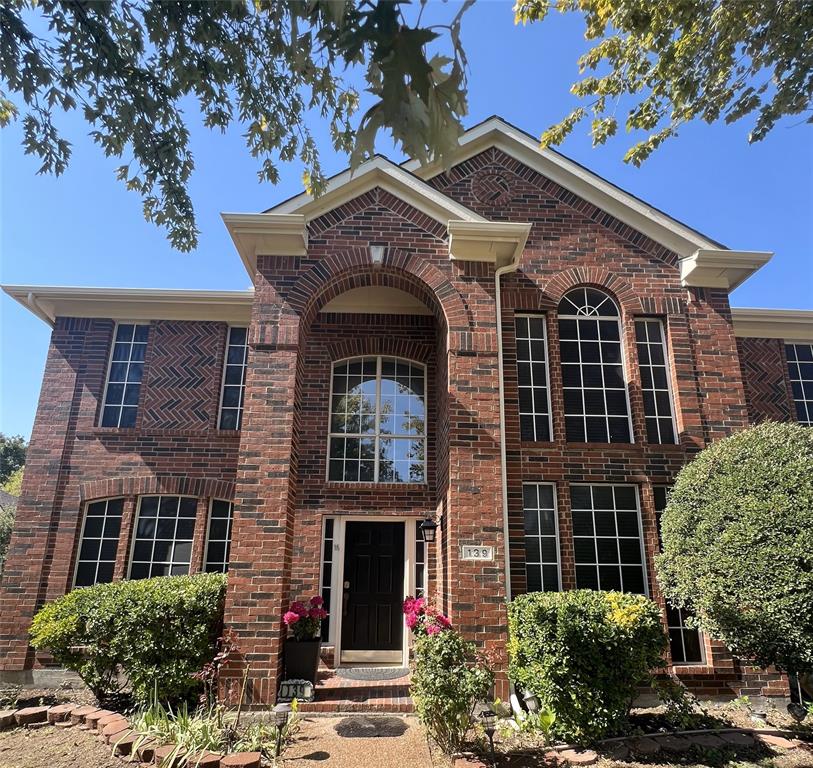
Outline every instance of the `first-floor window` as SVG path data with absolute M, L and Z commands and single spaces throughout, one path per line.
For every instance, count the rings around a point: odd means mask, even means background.
M 79 587 L 112 581 L 121 527 L 124 500 L 120 498 L 92 502 L 87 505 L 83 525 L 74 585 Z
M 189 574 L 196 516 L 197 498 L 157 495 L 140 497 L 129 577 L 136 579 L 172 575 Z
M 798 422 L 804 425 L 813 426 L 813 344 L 807 343 L 790 343 L 785 345 L 788 364 L 789 374 L 796 412 Z
M 696 628 L 688 626 L 686 620 L 693 614 L 687 609 L 680 609 L 667 604 L 666 608 L 668 629 L 670 642 L 670 650 L 673 664 L 691 664 L 702 663 L 704 659 L 703 650 L 700 634 Z
M 212 499 L 210 509 L 205 568 L 206 572 L 217 572 L 224 573 L 228 571 L 232 523 L 233 519 L 233 503 L 218 499 Z
M 558 528 L 554 485 L 549 483 L 525 483 L 523 489 L 524 537 L 525 543 L 527 591 L 556 591 L 560 590 L 558 559 Z
M 325 518 L 324 523 L 321 577 L 321 595 L 323 599 L 325 610 L 330 614 L 331 606 L 334 536 L 335 537 L 335 518 Z M 326 642 L 329 640 L 330 626 L 330 615 L 321 621 L 321 639 Z
M 646 594 L 642 539 L 637 490 L 633 485 L 572 485 L 571 490 L 571 502 L 577 588 L 612 590 Z
M 421 529 L 421 521 L 415 521 L 415 569 L 414 580 L 415 586 L 414 595 L 417 597 L 425 597 L 427 588 L 427 550 Z

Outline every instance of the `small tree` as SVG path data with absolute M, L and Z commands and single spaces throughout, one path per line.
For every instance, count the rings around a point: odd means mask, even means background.
M 14 436 L 10 436 L 0 433 L 0 487 L 8 482 L 12 475 L 25 464 L 27 444 L 24 438 L 20 435 Z M 4 489 L 10 492 L 14 492 L 10 489 Z
M 725 643 L 736 655 L 789 671 L 813 670 L 813 430 L 798 425 L 765 423 L 710 445 L 679 473 L 662 520 L 663 553 L 656 558 L 658 578 L 666 598 L 676 605 L 693 610 L 700 629 Z

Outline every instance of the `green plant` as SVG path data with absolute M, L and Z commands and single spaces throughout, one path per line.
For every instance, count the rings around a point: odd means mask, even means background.
M 703 709 L 695 696 L 682 685 L 678 679 L 669 677 L 665 679 L 657 680 L 653 683 L 653 687 L 665 709 L 665 718 L 672 728 L 680 730 L 687 730 L 702 727 L 708 716 L 707 710 Z
M 295 699 L 292 703 L 292 712 L 286 723 L 281 729 L 275 723 L 266 721 L 253 722 L 247 725 L 240 734 L 234 746 L 234 751 L 260 752 L 266 760 L 273 762 L 284 753 L 288 745 L 292 743 L 301 726 L 297 713 L 297 703 Z
M 662 517 L 663 553 L 655 558 L 662 591 L 675 606 L 691 609 L 700 628 L 713 638 L 723 641 L 736 655 L 762 666 L 774 665 L 789 672 L 813 668 L 813 430 L 794 424 L 764 423 L 717 442 L 703 450 L 678 475 Z
M 512 680 L 524 690 L 532 692 L 556 716 L 550 730 L 554 736 L 570 741 L 587 742 L 616 733 L 622 728 L 639 686 L 649 682 L 652 670 L 661 666 L 666 642 L 657 605 L 644 596 L 614 592 L 596 592 L 589 590 L 572 590 L 559 593 L 531 593 L 517 597 L 508 607 L 509 651 L 509 670 Z
M 135 703 L 146 707 L 155 693 L 159 701 L 181 701 L 193 695 L 201 683 L 192 676 L 215 654 L 215 639 L 221 626 L 226 579 L 223 574 L 199 574 L 103 584 L 75 590 L 45 606 L 34 617 L 31 628 L 32 645 L 39 649 L 48 649 L 60 664 L 77 672 L 101 701 L 123 692 L 122 677 L 128 681 Z
M 465 640 L 452 628 L 435 634 L 419 636 L 415 643 L 415 661 L 410 690 L 419 718 L 443 752 L 450 755 L 459 750 L 473 722 L 474 708 L 478 702 L 486 699 L 493 684 L 493 672 L 485 660 L 478 655 L 474 644 Z

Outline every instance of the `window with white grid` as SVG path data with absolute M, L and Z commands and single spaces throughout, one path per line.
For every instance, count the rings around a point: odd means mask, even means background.
M 207 535 L 207 541 L 205 571 L 225 573 L 228 571 L 233 515 L 233 502 L 213 498 L 211 502 Z
M 524 483 L 523 489 L 524 534 L 525 542 L 527 591 L 559 591 L 559 556 L 558 524 L 555 497 L 555 485 L 548 483 Z
M 515 319 L 516 337 L 518 389 L 520 422 L 522 440 L 531 441 L 550 441 L 552 432 L 551 424 L 547 364 L 547 347 L 545 323 L 545 316 L 517 315 Z
M 635 320 L 636 341 L 648 442 L 663 444 L 676 442 L 671 394 L 664 332 L 661 320 L 652 318 L 643 318 Z
M 324 603 L 324 608 L 330 614 L 331 610 L 334 539 L 336 528 L 335 518 L 324 518 L 321 576 L 321 593 Z M 324 642 L 328 642 L 330 634 L 330 615 L 321 621 L 321 637 Z
M 244 397 L 246 368 L 247 364 L 247 328 L 235 327 L 230 326 L 224 366 L 219 423 L 219 429 L 234 430 L 240 429 L 241 425 Z
M 425 367 L 414 362 L 388 357 L 364 357 L 335 363 L 333 367 L 329 443 L 328 476 L 330 481 L 363 482 L 424 483 L 426 474 Z
M 173 575 L 184 575 L 189 573 L 196 516 L 197 499 L 187 496 L 140 496 L 129 576 L 134 579 Z
M 788 343 L 786 346 L 789 374 L 798 422 L 804 425 L 813 426 L 813 344 L 805 343 Z
M 86 506 L 74 583 L 75 587 L 89 586 L 98 583 L 106 583 L 112 581 L 120 534 L 124 500 L 119 498 L 91 502 Z
M 421 521 L 416 520 L 414 524 L 415 530 L 415 572 L 414 576 L 415 584 L 415 588 L 414 593 L 415 597 L 425 597 L 427 588 L 427 549 L 421 528 Z
M 631 485 L 572 485 L 570 489 L 577 588 L 611 590 L 647 594 L 638 496 L 636 487 Z
M 558 306 L 558 317 L 566 433 L 566 440 L 572 442 L 631 442 L 631 429 L 628 398 L 623 362 L 620 317 L 616 304 L 608 295 L 591 288 L 577 288 L 567 293 Z
M 110 359 L 101 420 L 101 427 L 135 427 L 149 331 L 149 326 L 145 324 L 120 323 L 116 327 Z

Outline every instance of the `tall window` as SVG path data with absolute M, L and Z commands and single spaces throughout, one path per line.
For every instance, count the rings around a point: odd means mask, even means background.
M 223 376 L 223 381 L 219 422 L 219 429 L 240 430 L 242 417 L 247 357 L 247 328 L 230 327 Z
M 325 609 L 329 614 L 331 610 L 332 575 L 335 528 L 335 518 L 325 518 L 324 525 L 321 577 L 321 595 L 323 599 Z M 326 643 L 329 639 L 330 627 L 330 615 L 321 621 L 321 637 Z
M 94 502 L 87 505 L 83 525 L 74 585 L 79 587 L 112 581 L 121 526 L 124 499 L 118 498 Z
M 169 496 L 144 496 L 140 498 L 130 571 L 130 577 L 135 579 L 171 575 L 183 575 L 189 573 L 196 514 L 197 499 L 189 497 Z
M 207 539 L 205 570 L 209 572 L 217 572 L 224 573 L 228 571 L 233 513 L 233 503 L 218 499 L 213 499 L 211 503 Z
M 676 608 L 667 602 L 666 606 L 667 624 L 670 642 L 670 651 L 673 664 L 695 664 L 704 662 L 704 652 L 702 639 L 699 631 L 695 627 L 688 626 L 687 619 L 693 614 L 687 608 Z M 663 512 L 667 505 L 668 491 L 667 486 L 653 486 L 656 519 L 659 541 L 661 543 L 661 521 Z
M 519 315 L 515 317 L 516 337 L 518 388 L 521 435 L 522 439 L 528 441 L 551 441 L 550 410 L 547 367 L 547 346 L 544 316 Z
M 131 427 L 135 426 L 149 330 L 149 326 L 142 324 L 117 324 L 110 360 L 101 423 L 101 427 Z
M 545 483 L 534 484 L 526 482 L 523 486 L 524 527 L 526 560 L 527 591 L 556 591 L 560 590 L 558 559 L 559 546 L 558 541 L 558 527 L 556 507 L 554 496 L 555 488 L 553 484 Z
M 571 500 L 577 588 L 615 590 L 646 594 L 640 518 L 636 488 L 630 485 L 571 485 Z
M 788 363 L 789 373 L 798 422 L 804 425 L 813 426 L 813 344 L 805 343 L 790 343 L 785 346 Z
M 631 432 L 628 399 L 624 373 L 619 314 L 616 304 L 608 295 L 591 288 L 577 288 L 567 293 L 558 306 L 558 314 L 565 412 L 566 440 L 573 442 L 631 442 Z
M 415 521 L 415 573 L 414 575 L 415 587 L 414 593 L 416 597 L 426 596 L 427 584 L 427 549 L 421 529 L 421 521 Z
M 653 443 L 675 443 L 675 432 L 664 334 L 662 322 L 657 319 L 637 319 L 635 323 L 636 338 L 648 442 Z
M 366 357 L 335 363 L 333 369 L 329 447 L 328 478 L 333 481 L 366 482 L 425 483 L 426 467 L 425 391 L 425 370 L 423 366 L 403 360 L 387 357 Z

